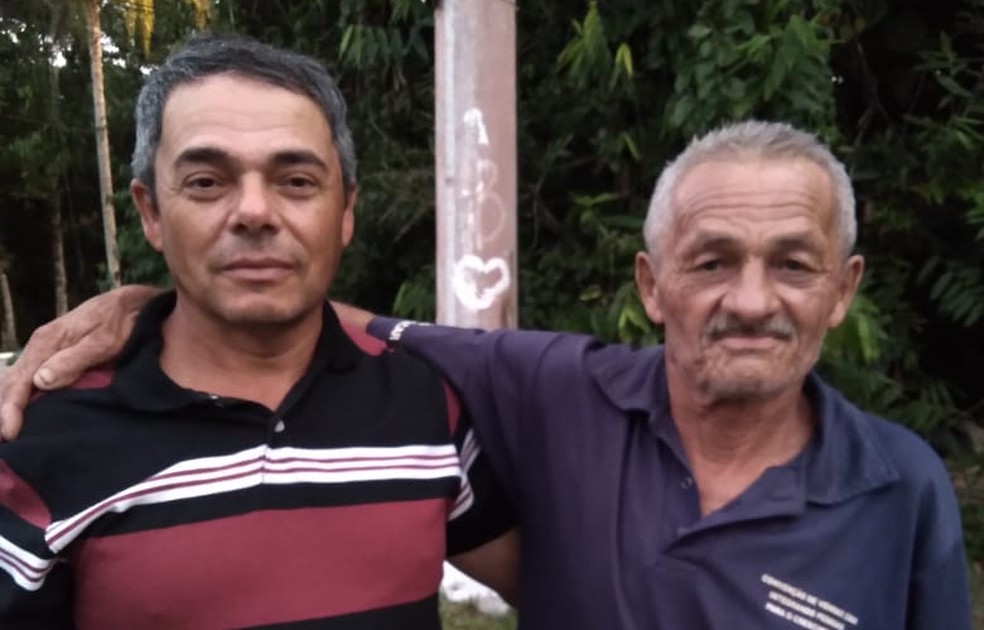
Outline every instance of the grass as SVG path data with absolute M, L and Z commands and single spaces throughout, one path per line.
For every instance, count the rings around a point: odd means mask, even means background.
M 470 603 L 456 603 L 448 601 L 442 597 L 440 606 L 443 625 L 444 630 L 515 630 L 516 626 L 515 613 L 511 613 L 507 616 L 501 618 L 489 617 L 478 611 Z

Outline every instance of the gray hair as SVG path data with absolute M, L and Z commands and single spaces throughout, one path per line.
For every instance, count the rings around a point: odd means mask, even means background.
M 175 87 L 218 74 L 230 73 L 286 89 L 308 97 L 320 107 L 330 126 L 333 143 L 341 164 L 344 185 L 347 193 L 355 185 L 357 164 L 353 139 L 346 122 L 346 103 L 337 85 L 321 63 L 310 57 L 275 47 L 238 35 L 210 33 L 193 37 L 147 76 L 136 103 L 136 139 L 131 161 L 132 176 L 147 185 L 153 194 L 155 182 L 154 158 L 161 138 L 163 110 L 168 96 Z
M 658 260 L 659 246 L 672 217 L 672 199 L 676 188 L 683 176 L 699 164 L 721 158 L 739 160 L 761 158 L 773 160 L 805 159 L 815 163 L 826 171 L 835 187 L 838 223 L 842 252 L 845 257 L 851 253 L 855 244 L 857 231 L 854 194 L 850 179 L 842 163 L 833 156 L 829 149 L 812 134 L 798 130 L 788 124 L 752 120 L 726 125 L 693 140 L 686 149 L 665 168 L 658 179 L 649 207 L 644 227 L 645 247 Z

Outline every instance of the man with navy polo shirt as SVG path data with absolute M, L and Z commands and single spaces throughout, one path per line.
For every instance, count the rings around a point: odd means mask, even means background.
M 959 511 L 945 467 L 929 446 L 910 431 L 857 409 L 813 372 L 826 331 L 843 321 L 863 274 L 863 258 L 852 253 L 856 232 L 853 191 L 843 166 L 814 137 L 785 125 L 752 121 L 727 126 L 694 141 L 659 177 L 645 226 L 646 250 L 636 257 L 636 280 L 648 316 L 665 329 L 665 344 L 638 350 L 572 334 L 525 331 L 471 331 L 401 322 L 351 312 L 341 317 L 367 326 L 371 334 L 418 353 L 443 370 L 470 410 L 484 450 L 518 513 L 523 542 L 519 605 L 522 628 L 678 630 L 709 628 L 847 630 L 969 630 L 969 598 Z M 16 408 L 22 395 L 0 394 Z M 63 366 L 80 359 L 75 353 L 63 355 Z M 36 352 L 28 367 L 41 364 Z
M 370 333 L 418 353 L 442 368 L 474 414 L 483 446 L 516 506 L 524 543 L 520 606 L 524 628 L 747 628 L 835 630 L 892 629 L 948 630 L 971 627 L 959 509 L 946 470 L 929 446 L 908 430 L 857 409 L 812 372 L 826 331 L 843 321 L 862 276 L 863 258 L 852 254 L 856 233 L 852 187 L 842 165 L 812 136 L 782 124 L 749 122 L 727 126 L 695 141 L 660 175 L 645 224 L 647 250 L 636 258 L 636 281 L 648 316 L 665 328 L 665 345 L 637 350 L 576 335 L 518 331 L 479 332 L 432 326 L 408 326 L 380 318 L 369 323 Z

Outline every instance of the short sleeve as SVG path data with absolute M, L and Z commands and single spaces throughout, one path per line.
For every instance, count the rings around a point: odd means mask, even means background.
M 15 450 L 23 451 L 23 442 L 16 442 L 0 446 L 0 628 L 7 630 L 22 630 L 72 628 L 72 585 L 70 567 L 58 559 L 45 542 L 45 529 L 50 520 L 47 508 L 34 489 L 9 463 L 5 457 Z
M 449 512 L 447 527 L 447 555 L 452 556 L 478 547 L 497 538 L 516 525 L 516 516 L 511 503 L 507 498 L 482 449 L 469 416 L 459 403 L 455 392 L 447 385 L 448 414 L 453 432 L 453 440 L 458 453 L 462 472 L 462 480 L 458 495 Z

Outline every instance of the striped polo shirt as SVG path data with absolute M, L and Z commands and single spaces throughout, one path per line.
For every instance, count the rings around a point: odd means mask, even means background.
M 113 367 L 90 372 L 73 388 L 38 397 L 28 408 L 22 439 L 0 445 L 0 627 L 7 629 L 71 628 L 107 630 L 273 627 L 359 630 L 365 628 L 440 628 L 436 602 L 444 557 L 483 544 L 504 532 L 513 521 L 452 393 L 430 367 L 405 353 L 382 351 L 382 344 L 343 328 L 326 305 L 323 328 L 311 365 L 277 409 L 180 387 L 160 370 L 161 324 L 175 304 L 173 292 L 154 300 L 141 315 L 128 345 Z

